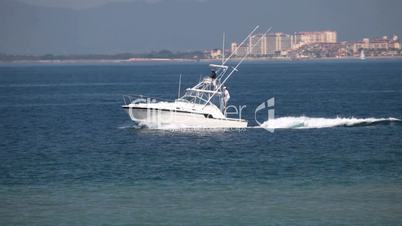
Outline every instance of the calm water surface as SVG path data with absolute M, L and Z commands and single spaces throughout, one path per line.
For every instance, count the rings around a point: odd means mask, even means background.
M 178 77 L 182 73 L 182 87 L 189 87 L 199 80 L 200 75 L 209 73 L 207 64 L 171 64 L 14 66 L 0 65 L 0 225 L 399 225 L 402 221 L 402 123 L 389 121 L 318 129 L 279 129 L 272 133 L 255 127 L 254 108 L 272 96 L 276 98 L 276 117 L 299 116 L 333 119 L 337 117 L 374 118 L 402 118 L 402 61 L 352 62 L 311 62 L 245 63 L 229 83 L 232 105 L 247 105 L 244 115 L 252 127 L 242 131 L 167 131 L 135 128 L 121 108 L 123 94 L 143 94 L 172 100 L 177 93 Z

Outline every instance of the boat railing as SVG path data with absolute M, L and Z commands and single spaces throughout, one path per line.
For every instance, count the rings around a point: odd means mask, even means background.
M 123 95 L 123 100 L 125 105 L 128 105 L 134 102 L 137 103 L 157 102 L 161 102 L 163 101 L 168 102 L 172 100 L 170 100 L 158 97 L 153 97 L 142 95 L 134 94 L 130 94 L 128 95 Z

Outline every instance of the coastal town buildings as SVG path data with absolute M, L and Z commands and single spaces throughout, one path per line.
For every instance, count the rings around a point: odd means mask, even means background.
M 250 37 L 248 41 L 245 45 L 239 47 L 236 42 L 232 42 L 230 51 L 236 56 L 243 56 L 250 52 L 250 57 L 265 57 L 310 58 L 314 58 L 333 57 L 337 58 L 348 57 L 355 57 L 360 55 L 363 50 L 367 56 L 394 56 L 401 55 L 401 46 L 398 36 L 394 35 L 390 38 L 387 36 L 371 39 L 367 38 L 357 41 L 349 41 L 339 42 L 338 40 L 336 31 L 327 30 L 325 31 L 301 32 L 297 32 L 291 35 L 279 32 L 266 34 L 256 34 Z
M 361 50 L 390 50 L 388 49 L 396 50 L 401 49 L 401 48 L 398 36 L 394 35 L 392 39 L 388 39 L 387 35 L 382 37 L 383 38 L 370 40 L 369 38 L 364 38 L 363 40 L 355 42 L 352 43 L 353 53 L 360 53 Z
M 292 35 L 287 34 L 280 32 L 274 33 L 270 33 L 266 35 L 262 34 L 257 34 L 250 37 L 246 46 L 238 48 L 238 43 L 232 43 L 231 47 L 231 51 L 235 53 L 235 55 L 241 56 L 250 51 L 250 55 L 255 57 L 273 55 L 287 55 L 287 52 L 305 45 L 317 43 L 336 43 L 337 35 L 335 31 L 321 31 L 317 32 L 298 32 Z

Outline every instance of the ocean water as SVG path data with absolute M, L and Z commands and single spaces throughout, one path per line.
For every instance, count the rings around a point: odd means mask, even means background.
M 140 94 L 173 100 L 177 94 L 179 74 L 182 74 L 182 88 L 189 87 L 210 71 L 205 63 L 147 63 L 112 65 L 0 65 L 0 225 L 400 225 L 402 220 L 402 123 L 397 119 L 402 119 L 402 61 L 384 61 L 348 61 L 244 63 L 228 84 L 233 105 L 246 105 L 243 117 L 249 120 L 249 128 L 242 130 L 166 130 L 135 127 L 121 107 L 124 94 Z M 274 96 L 276 120 L 265 122 L 262 127 L 276 130 L 272 133 L 260 127 L 253 118 L 256 106 Z M 256 115 L 262 123 L 266 114 Z

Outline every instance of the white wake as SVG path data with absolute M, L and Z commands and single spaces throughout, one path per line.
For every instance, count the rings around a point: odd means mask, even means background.
M 355 117 L 347 118 L 343 118 L 339 117 L 333 118 L 314 118 L 303 116 L 299 117 L 282 117 L 274 119 L 269 120 L 263 123 L 261 127 L 269 129 L 305 129 L 322 128 L 326 128 L 342 126 L 349 126 L 368 125 L 378 123 L 397 122 L 401 122 L 401 120 L 396 118 L 353 118 Z
M 269 120 L 264 122 L 261 126 L 257 126 L 247 127 L 248 129 L 253 128 L 278 129 L 313 129 L 324 128 L 339 127 L 343 126 L 347 127 L 358 126 L 367 126 L 379 124 L 402 123 L 401 119 L 389 117 L 390 118 L 357 118 L 353 117 L 345 118 L 347 117 L 325 118 L 300 116 L 298 117 L 281 117 Z M 182 124 L 159 124 L 142 123 L 134 125 L 123 125 L 117 128 L 122 129 L 134 128 L 137 129 L 145 128 L 153 130 L 189 131 L 230 131 L 230 129 L 210 129 L 206 128 L 201 125 L 198 127 L 192 126 L 190 127 L 186 125 Z

